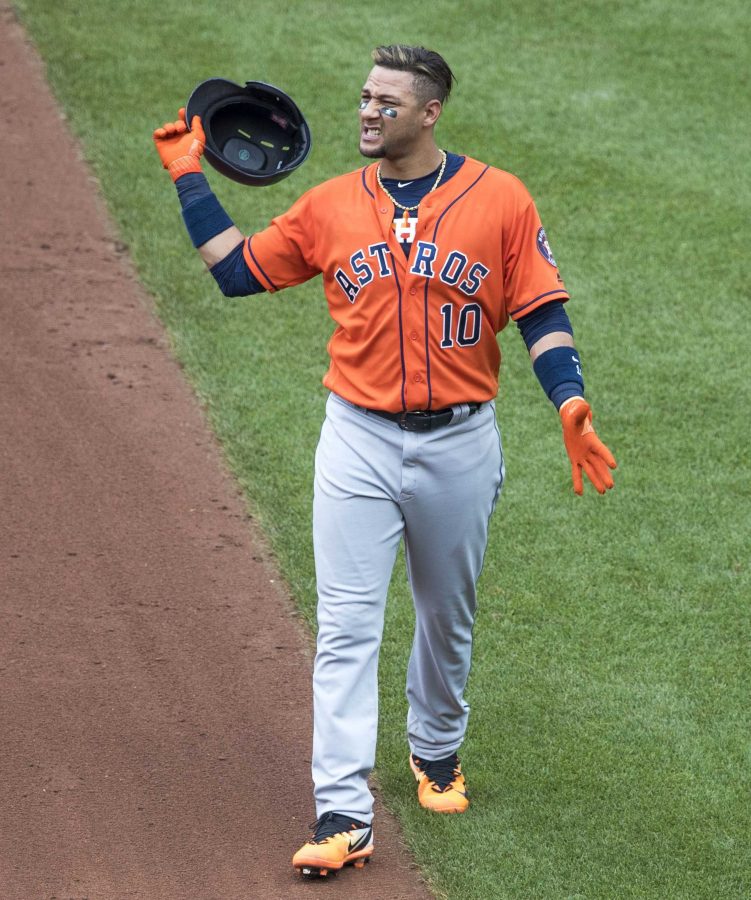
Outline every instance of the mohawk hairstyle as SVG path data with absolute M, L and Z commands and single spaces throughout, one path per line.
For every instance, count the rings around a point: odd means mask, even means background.
M 412 73 L 414 77 L 414 91 L 422 104 L 437 98 L 442 104 L 447 101 L 456 78 L 441 54 L 423 47 L 398 44 L 377 47 L 372 52 L 372 61 L 378 66 Z

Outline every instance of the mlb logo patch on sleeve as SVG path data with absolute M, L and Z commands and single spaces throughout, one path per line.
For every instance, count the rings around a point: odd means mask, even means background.
M 540 227 L 537 234 L 536 243 L 537 248 L 545 260 L 553 267 L 558 267 L 552 253 L 544 228 Z

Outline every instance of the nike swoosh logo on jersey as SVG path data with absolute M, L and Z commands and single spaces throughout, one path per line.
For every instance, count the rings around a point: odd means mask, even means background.
M 411 180 L 410 182 L 406 182 L 402 183 L 403 182 L 397 182 L 398 189 L 399 188 L 403 188 L 413 183 Z

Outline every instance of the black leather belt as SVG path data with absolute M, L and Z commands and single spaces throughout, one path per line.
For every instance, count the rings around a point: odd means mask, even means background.
M 402 430 L 416 432 L 425 432 L 434 430 L 449 424 L 455 417 L 454 408 L 451 407 L 433 411 L 429 410 L 394 412 L 368 409 L 367 411 L 372 414 L 396 423 Z M 472 415 L 482 407 L 483 403 L 470 403 L 465 405 L 469 407 L 468 417 Z

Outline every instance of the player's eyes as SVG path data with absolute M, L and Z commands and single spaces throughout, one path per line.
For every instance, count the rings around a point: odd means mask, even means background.
M 383 106 L 379 109 L 380 114 L 392 118 L 397 118 L 397 111 L 394 107 L 388 106 Z M 359 102 L 359 109 L 363 110 L 370 104 L 370 98 L 366 98 L 362 97 Z

